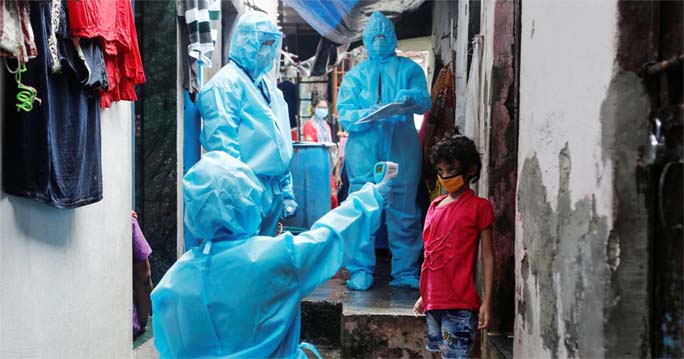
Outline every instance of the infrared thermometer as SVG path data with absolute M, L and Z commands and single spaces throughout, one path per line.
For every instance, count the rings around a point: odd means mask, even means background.
M 384 182 L 396 177 L 398 173 L 398 164 L 393 162 L 385 161 L 387 162 L 377 162 L 374 167 L 374 181 L 376 184 L 379 183 Z

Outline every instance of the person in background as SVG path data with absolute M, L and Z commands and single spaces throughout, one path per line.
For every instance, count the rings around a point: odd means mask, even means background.
M 137 221 L 137 214 L 132 211 L 132 241 L 133 263 L 133 322 L 133 337 L 135 338 L 145 332 L 147 320 L 150 314 L 151 304 L 150 295 L 152 291 L 153 287 L 151 279 L 151 273 L 150 264 L 148 259 L 152 252 L 151 248 L 144 236 Z
M 340 125 L 340 130 L 337 132 L 339 140 L 338 147 L 338 154 L 334 173 L 335 183 L 335 187 L 338 191 L 337 193 L 338 201 L 343 202 L 347 197 L 349 190 L 349 182 L 347 174 L 344 165 L 345 153 L 345 149 L 348 138 L 348 133 L 341 128 Z
M 389 286 L 418 289 L 419 261 L 421 250 L 421 215 L 416 200 L 421 171 L 422 155 L 412 114 L 423 114 L 431 107 L 431 101 L 424 72 L 419 65 L 407 58 L 396 56 L 397 39 L 393 23 L 379 12 L 373 12 L 363 32 L 363 42 L 369 54 L 369 59 L 358 64 L 345 74 L 337 98 L 337 108 L 341 125 L 350 133 L 345 151 L 345 165 L 350 181 L 350 192 L 354 192 L 370 179 L 374 164 L 379 161 L 391 161 L 399 164 L 401 172 L 396 179 L 386 216 L 388 235 L 388 245 L 392 255 L 391 268 L 392 281 Z M 366 290 L 372 286 L 375 263 L 375 249 L 373 245 L 356 254 L 346 266 L 352 276 L 346 285 L 352 290 Z M 403 113 L 381 120 L 369 123 L 357 123 L 381 106 L 395 102 L 402 103 Z
M 332 143 L 332 133 L 330 125 L 326 121 L 329 115 L 328 104 L 327 100 L 320 98 L 315 101 L 314 113 L 309 120 L 306 121 L 303 127 L 304 140 L 308 142 L 325 143 Z M 331 190 L 331 208 L 336 208 L 338 204 L 337 190 L 333 171 L 331 174 L 331 178 L 330 182 Z
M 330 125 L 328 124 L 326 120 L 329 114 L 328 103 L 326 99 L 320 98 L 315 100 L 314 113 L 309 120 L 306 121 L 303 128 L 304 140 L 309 142 L 326 143 L 332 143 L 332 133 Z
M 247 164 L 258 177 L 267 194 L 268 204 L 264 209 L 260 234 L 272 235 L 276 233 L 280 217 L 294 216 L 298 206 L 293 193 L 290 167 L 293 155 L 293 148 L 287 104 L 282 94 L 268 74 L 274 64 L 282 36 L 273 20 L 264 13 L 253 11 L 240 16 L 233 32 L 230 49 L 229 62 L 202 87 L 199 96 L 199 107 L 203 122 L 200 142 L 206 151 L 221 150 Z
M 152 294 L 155 345 L 162 358 L 222 357 L 239 358 L 307 358 L 302 349 L 314 349 L 312 345 L 300 344 L 301 316 L 300 301 L 318 286 L 333 276 L 340 268 L 346 255 L 353 254 L 379 225 L 383 206 L 391 187 L 391 180 L 364 186 L 338 208 L 331 211 L 314 223 L 309 230 L 298 235 L 286 232 L 276 237 L 257 235 L 261 220 L 260 214 L 268 203 L 267 193 L 253 172 L 243 163 L 220 151 L 207 152 L 188 172 L 183 179 L 185 207 L 185 225 L 194 236 L 205 239 L 205 243 L 185 253 L 169 270 L 160 281 Z
M 492 245 L 491 225 L 494 217 L 492 207 L 488 199 L 477 197 L 468 185 L 478 180 L 481 168 L 481 160 L 473 141 L 464 136 L 453 136 L 442 140 L 431 148 L 431 163 L 437 167 L 438 180 L 448 193 L 435 199 L 428 209 L 423 236 L 424 244 L 424 262 L 422 267 L 420 283 L 420 296 L 414 306 L 414 313 L 426 313 L 428 332 L 427 350 L 441 353 L 442 358 L 467 358 L 478 330 L 487 328 L 492 323 L 493 277 L 494 259 Z M 480 248 L 484 277 L 483 299 L 479 298 L 475 283 L 478 247 Z

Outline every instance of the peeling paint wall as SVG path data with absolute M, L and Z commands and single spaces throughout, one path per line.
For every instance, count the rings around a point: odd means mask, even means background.
M 616 63 L 618 28 L 618 1 L 602 1 L 523 2 L 521 15 L 520 108 L 517 203 L 515 229 L 516 314 L 514 352 L 516 357 L 586 357 L 645 356 L 648 352 L 648 267 L 645 201 L 638 185 L 639 151 L 645 140 L 649 102 L 640 80 L 635 74 L 622 71 Z
M 517 112 L 517 72 L 518 45 L 516 23 L 518 4 L 517 0 L 497 0 L 493 7 L 494 17 L 493 28 L 494 32 L 491 40 L 492 62 L 489 80 L 491 95 L 491 113 L 488 143 L 488 197 L 492 203 L 495 217 L 492 232 L 495 263 L 494 273 L 495 293 L 493 305 L 496 322 L 495 330 L 509 332 L 513 330 L 514 294 L 514 261 L 515 223 L 515 196 L 516 191 L 518 123 Z

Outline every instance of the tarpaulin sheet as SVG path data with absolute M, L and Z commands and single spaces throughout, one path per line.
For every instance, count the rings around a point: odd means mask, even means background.
M 381 1 L 355 0 L 284 0 L 285 4 L 291 7 L 313 28 L 324 37 L 338 44 L 345 44 L 359 40 L 364 27 L 371 13 L 379 11 L 390 18 L 396 18 L 404 12 L 416 11 L 425 0 L 385 0 Z

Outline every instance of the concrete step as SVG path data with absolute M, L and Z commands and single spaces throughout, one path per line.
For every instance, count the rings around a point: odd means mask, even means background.
M 502 333 L 488 332 L 484 339 L 482 357 L 490 359 L 508 359 L 513 358 L 513 342 L 514 338 L 512 333 Z
M 388 313 L 344 313 L 342 321 L 342 339 L 341 352 L 343 358 L 432 358 L 432 354 L 425 349 L 427 328 L 424 317 L 417 318 L 411 315 Z
M 369 291 L 349 291 L 344 284 L 349 275 L 343 270 L 335 277 L 318 288 L 302 302 L 302 339 L 318 346 L 322 345 L 340 349 L 341 358 L 433 358 L 432 354 L 425 349 L 427 331 L 424 315 L 417 318 L 413 315 L 413 305 L 420 294 L 415 290 L 389 287 L 389 257 L 378 256 L 374 285 Z

